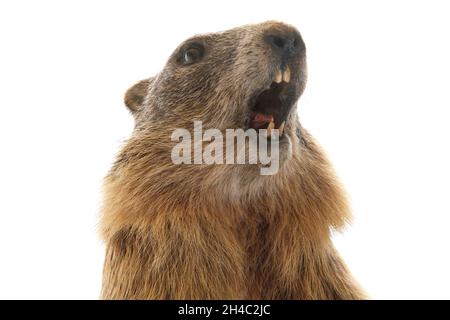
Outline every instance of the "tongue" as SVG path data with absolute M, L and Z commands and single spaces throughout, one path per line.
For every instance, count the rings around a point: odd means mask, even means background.
M 251 125 L 254 128 L 266 127 L 267 125 L 265 124 L 271 123 L 269 122 L 274 121 L 274 119 L 272 115 L 267 115 L 260 113 L 255 113 L 252 118 Z

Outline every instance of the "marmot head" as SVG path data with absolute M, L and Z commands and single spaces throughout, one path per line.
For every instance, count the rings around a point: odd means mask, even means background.
M 157 75 L 136 84 L 128 90 L 125 96 L 125 103 L 135 116 L 138 125 L 148 121 L 169 121 L 173 127 L 182 127 L 187 122 L 192 123 L 193 119 L 203 120 L 206 125 L 219 129 L 232 128 L 247 128 L 252 127 L 256 129 L 267 127 L 271 115 L 277 128 L 295 112 L 294 105 L 304 89 L 306 78 L 305 45 L 298 31 L 289 25 L 277 22 L 266 22 L 259 24 L 245 26 L 221 32 L 195 36 L 185 41 L 173 52 L 163 70 Z M 270 117 L 257 117 L 259 113 Z
M 193 121 L 202 121 L 203 129 L 215 128 L 223 132 L 227 129 L 279 129 L 280 160 L 287 159 L 292 151 L 293 139 L 297 140 L 300 126 L 297 118 L 296 103 L 304 89 L 306 81 L 306 54 L 305 45 L 300 34 L 294 27 L 278 22 L 269 21 L 260 24 L 248 25 L 221 32 L 195 36 L 183 42 L 173 53 L 160 73 L 136 84 L 128 90 L 125 96 L 125 103 L 136 119 L 136 132 L 146 132 L 158 139 L 158 146 L 161 150 L 166 143 L 168 155 L 174 144 L 171 140 L 171 133 L 178 128 L 193 129 Z

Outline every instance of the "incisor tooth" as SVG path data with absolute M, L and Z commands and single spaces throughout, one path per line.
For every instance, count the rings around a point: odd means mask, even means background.
M 285 121 L 283 121 L 280 126 L 279 129 L 279 133 L 281 137 L 283 134 L 285 123 Z
M 267 136 L 271 136 L 271 132 L 273 128 L 274 130 L 275 125 L 276 124 L 272 121 L 271 121 L 268 126 L 267 129 Z
M 281 71 L 282 70 L 278 69 L 275 74 L 275 77 L 274 82 L 279 83 L 281 83 L 282 79 L 283 81 L 283 76 Z
M 290 81 L 291 75 L 291 71 L 288 65 L 286 68 L 286 69 L 283 74 L 283 81 L 287 83 L 291 82 Z

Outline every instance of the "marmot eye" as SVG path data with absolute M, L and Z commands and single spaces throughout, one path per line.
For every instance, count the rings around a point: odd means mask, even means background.
M 191 47 L 187 49 L 186 49 L 183 54 L 183 58 L 182 61 L 185 65 L 194 63 L 200 61 L 203 56 L 203 51 L 201 48 L 195 47 Z

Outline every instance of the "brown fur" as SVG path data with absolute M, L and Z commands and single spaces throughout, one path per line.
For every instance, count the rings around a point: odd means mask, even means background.
M 285 155 L 278 174 L 270 176 L 259 176 L 257 165 L 173 165 L 169 153 L 174 144 L 169 137 L 175 128 L 192 128 L 193 119 L 203 120 L 204 126 L 221 129 L 242 127 L 248 97 L 271 76 L 273 57 L 260 39 L 267 31 L 292 30 L 290 26 L 275 22 L 267 22 L 194 38 L 208 42 L 208 51 L 204 61 L 189 67 L 178 68 L 174 62 L 179 48 L 159 75 L 131 88 L 124 99 L 136 118 L 136 129 L 122 150 L 104 185 L 105 198 L 102 213 L 102 235 L 107 245 L 102 293 L 104 299 L 358 299 L 366 297 L 354 281 L 330 240 L 331 229 L 340 229 L 348 220 L 350 215 L 345 195 L 328 161 L 312 137 L 300 126 L 295 108 L 291 111 L 286 129 L 287 141 L 281 148 Z M 293 79 L 300 89 L 296 98 L 302 93 L 306 78 L 305 55 L 294 62 Z

